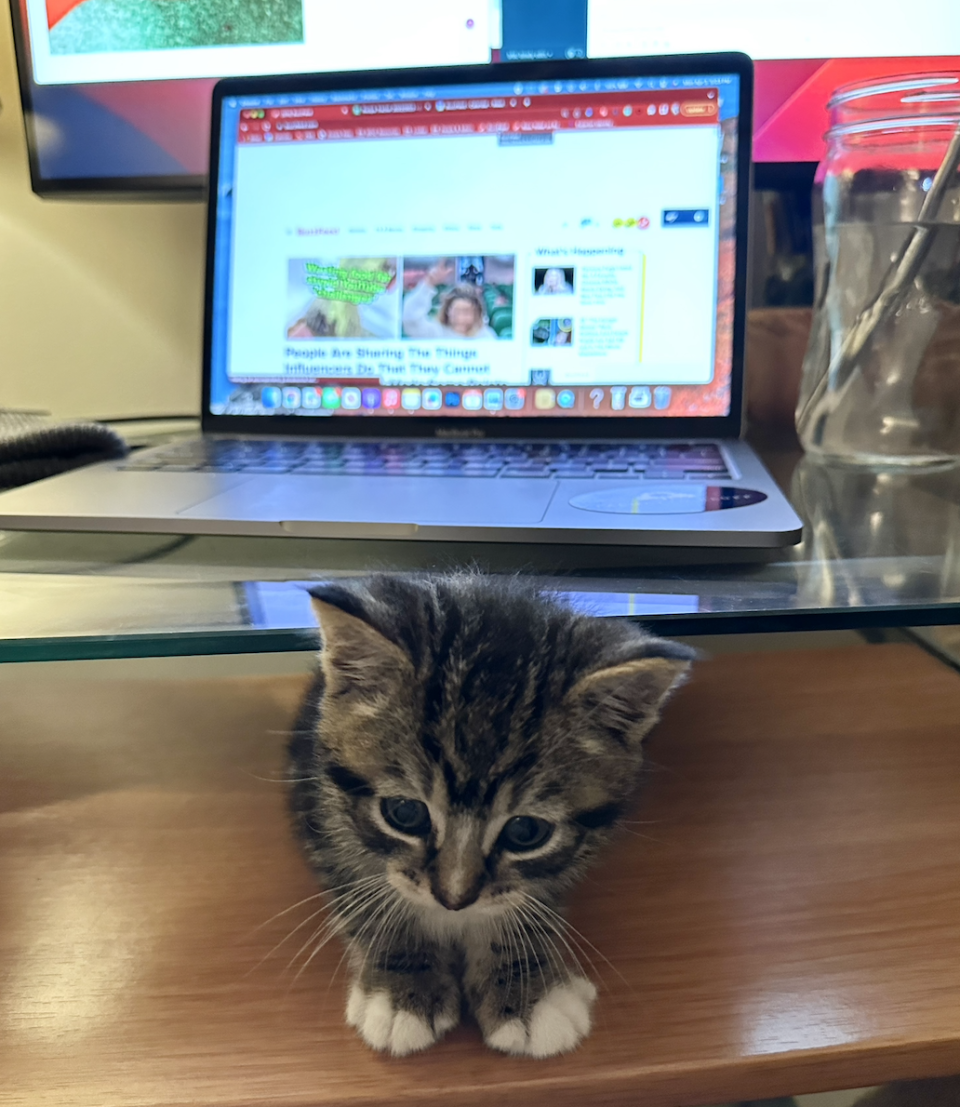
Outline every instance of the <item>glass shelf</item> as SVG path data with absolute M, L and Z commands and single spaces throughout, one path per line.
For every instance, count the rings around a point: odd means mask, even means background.
M 806 523 L 801 544 L 745 564 L 742 554 L 620 548 L 182 536 L 0 532 L 0 661 L 283 651 L 313 649 L 317 640 L 306 591 L 310 582 L 377 570 L 408 571 L 474 565 L 491 572 L 525 571 L 578 606 L 603 616 L 642 619 L 668 635 L 960 624 L 960 468 L 932 473 L 876 473 L 819 466 L 788 452 L 765 457 Z

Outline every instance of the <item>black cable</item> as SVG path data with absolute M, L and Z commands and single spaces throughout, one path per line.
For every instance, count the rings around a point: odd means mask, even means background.
M 133 566 L 145 564 L 158 560 L 185 547 L 201 536 L 193 534 L 176 536 L 170 541 L 159 547 L 130 558 L 99 564 L 90 571 L 88 575 L 111 575 L 119 567 Z
M 116 563 L 123 565 L 137 565 L 152 562 L 189 545 L 197 539 L 199 535 L 190 534 L 178 536 L 164 546 L 141 555 Z
M 178 413 L 114 417 L 94 417 L 94 421 L 105 423 L 133 423 L 156 422 L 175 420 L 187 420 L 196 421 L 200 419 L 200 412 Z

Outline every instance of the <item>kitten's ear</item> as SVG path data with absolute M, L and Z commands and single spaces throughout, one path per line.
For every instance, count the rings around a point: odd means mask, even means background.
M 319 624 L 322 641 L 320 659 L 326 680 L 326 693 L 337 695 L 353 690 L 366 691 L 373 695 L 381 694 L 387 686 L 412 677 L 412 664 L 407 654 L 374 626 L 375 600 L 359 590 L 339 585 L 323 585 L 310 589 L 311 603 Z
M 579 713 L 581 725 L 587 733 L 599 731 L 632 749 L 637 748 L 659 718 L 661 709 L 667 698 L 687 677 L 690 667 L 690 657 L 680 655 L 644 657 L 623 662 L 594 672 L 581 679 L 568 694 L 565 700 Z

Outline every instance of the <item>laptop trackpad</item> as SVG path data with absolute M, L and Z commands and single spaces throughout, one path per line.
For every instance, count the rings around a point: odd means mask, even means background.
M 271 476 L 252 476 L 226 492 L 196 504 L 178 513 L 186 518 L 263 521 L 281 523 L 299 521 L 362 523 L 477 525 L 517 525 L 538 523 L 543 517 L 558 484 L 551 479 L 480 479 L 449 477 L 313 477 L 305 475 Z

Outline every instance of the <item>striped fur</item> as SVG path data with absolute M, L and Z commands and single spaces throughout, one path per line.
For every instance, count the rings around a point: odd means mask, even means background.
M 633 799 L 640 777 L 643 739 L 658 718 L 663 702 L 686 674 L 693 654 L 684 647 L 654 637 L 632 624 L 580 615 L 521 581 L 465 573 L 445 576 L 375 576 L 313 589 L 323 642 L 318 670 L 291 738 L 292 811 L 309 860 L 329 895 L 356 977 L 346 1016 L 372 1046 L 398 1054 L 425 1047 L 458 1021 L 462 998 L 472 1008 L 489 1045 L 541 1057 L 573 1047 L 589 1028 L 592 987 L 565 962 L 561 903 Z M 396 823 L 396 812 L 422 812 L 422 825 L 411 832 Z M 528 849 L 513 835 L 534 832 L 548 836 Z

